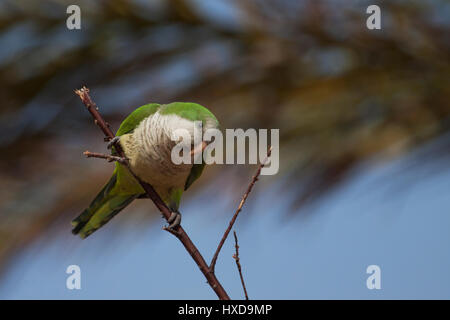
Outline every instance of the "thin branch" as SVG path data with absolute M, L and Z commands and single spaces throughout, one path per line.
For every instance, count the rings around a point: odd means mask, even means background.
M 122 164 L 127 165 L 127 159 L 121 157 L 110 155 L 99 153 L 92 152 L 88 151 L 85 151 L 83 154 L 88 158 L 92 158 L 90 157 L 97 158 L 105 159 L 109 162 L 117 161 L 118 162 Z
M 235 222 L 253 187 L 258 179 L 262 169 L 265 165 L 267 161 L 271 154 L 272 148 L 271 146 L 268 151 L 267 155 L 265 159 L 259 166 L 257 171 L 253 177 L 237 209 L 230 222 L 228 227 L 225 232 L 220 242 L 212 259 L 210 264 L 209 269 L 214 273 L 217 260 L 219 254 Z
M 79 96 L 83 103 L 91 114 L 94 119 L 94 123 L 99 126 L 99 127 L 103 132 L 106 138 L 105 140 L 107 141 L 111 140 L 115 136 L 110 127 L 109 123 L 106 122 L 100 114 L 97 106 L 91 98 L 89 94 L 89 89 L 84 86 L 80 89 L 74 92 Z
M 207 280 L 208 283 L 221 300 L 229 300 L 230 298 L 218 280 L 213 272 L 211 272 L 206 262 L 196 247 L 181 226 L 178 226 L 173 234 L 177 237 L 191 256 Z M 97 124 L 105 135 L 105 140 L 108 141 L 114 138 L 114 134 L 110 128 L 108 123 L 105 122 L 98 110 L 98 108 L 89 95 L 89 89 L 85 87 L 75 91 L 94 119 L 95 124 Z M 167 221 L 172 213 L 171 212 L 151 185 L 140 180 L 133 172 L 127 162 L 126 166 L 135 179 L 136 179 L 165 218 Z M 116 144 L 115 147 L 120 157 L 126 158 L 124 153 L 119 144 Z
M 241 281 L 242 286 L 244 291 L 246 301 L 247 300 L 249 300 L 245 284 L 242 272 L 239 255 L 239 248 L 237 235 L 235 230 L 234 232 L 235 246 L 236 252 L 233 256 L 233 257 L 235 260 L 239 273 Z

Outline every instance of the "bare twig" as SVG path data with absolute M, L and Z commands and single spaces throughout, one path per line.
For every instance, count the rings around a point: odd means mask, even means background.
M 196 247 L 181 226 L 177 226 L 174 235 L 177 237 L 191 256 L 207 280 L 208 283 L 221 300 L 229 300 L 230 298 L 218 280 L 213 272 L 211 272 L 206 262 Z M 105 122 L 98 110 L 98 108 L 89 95 L 89 88 L 84 87 L 74 92 L 78 95 L 89 111 L 94 119 L 94 122 L 100 127 L 106 138 L 105 140 L 108 141 L 114 138 L 114 134 L 110 128 L 108 123 Z M 167 221 L 172 213 L 171 212 L 151 185 L 140 180 L 132 171 L 128 163 L 127 162 L 126 166 L 135 179 L 136 179 L 159 210 Z M 119 144 L 116 144 L 115 147 L 120 157 L 126 158 L 124 153 Z
M 109 124 L 103 119 L 98 110 L 98 108 L 91 98 L 89 94 L 89 89 L 84 86 L 80 89 L 74 91 L 80 98 L 94 119 L 94 123 L 99 126 L 99 127 L 103 132 L 105 136 L 108 141 L 112 139 L 115 136 L 111 129 Z
M 230 222 L 228 227 L 225 232 L 221 240 L 211 261 L 209 268 L 212 273 L 214 273 L 217 260 L 219 254 L 223 245 L 229 234 L 240 212 L 248 197 L 262 170 L 271 154 L 272 148 L 271 146 L 268 151 L 267 155 L 265 159 L 259 166 L 257 171 L 253 177 L 237 209 Z
M 91 158 L 91 157 L 105 159 L 109 162 L 117 161 L 118 162 L 122 164 L 127 165 L 127 159 L 121 157 L 110 155 L 99 153 L 92 152 L 88 151 L 86 151 L 83 153 L 86 157 Z
M 235 246 L 236 253 L 232 256 L 235 260 L 239 273 L 246 300 L 249 300 L 245 284 L 242 272 L 239 255 L 239 248 L 237 235 L 235 230 L 234 232 Z

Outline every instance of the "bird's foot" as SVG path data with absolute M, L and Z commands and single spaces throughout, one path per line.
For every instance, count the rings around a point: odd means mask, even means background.
M 167 228 L 173 230 L 180 225 L 181 221 L 181 214 L 178 212 L 171 211 L 171 215 L 167 221 L 168 221 L 169 225 Z
M 107 149 L 110 149 L 120 141 L 120 136 L 117 136 L 113 138 L 108 142 L 107 146 Z
M 171 215 L 168 220 L 169 226 L 165 226 L 164 225 L 163 230 L 167 231 L 177 237 L 181 236 L 180 235 L 180 231 L 176 228 L 180 225 L 181 221 L 181 214 L 178 212 L 174 212 L 172 211 Z
M 124 157 L 112 156 L 109 157 L 111 158 L 107 161 L 110 162 L 116 161 L 124 165 L 127 165 L 128 163 L 128 159 Z

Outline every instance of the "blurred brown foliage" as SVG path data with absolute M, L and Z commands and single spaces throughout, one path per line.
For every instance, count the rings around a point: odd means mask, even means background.
M 116 128 L 121 119 L 136 107 L 149 102 L 194 101 L 209 107 L 218 116 L 223 128 L 280 128 L 280 173 L 272 179 L 285 179 L 288 186 L 298 188 L 297 206 L 322 194 L 343 180 L 354 165 L 379 153 L 389 156 L 402 154 L 449 130 L 450 70 L 450 8 L 447 1 L 325 1 L 267 0 L 203 1 L 194 0 L 40 1 L 13 0 L 0 2 L 0 124 L 2 128 L 0 171 L 0 261 L 34 239 L 56 221 L 67 222 L 87 204 L 105 181 L 111 167 L 93 160 L 85 160 L 82 155 L 83 150 L 103 151 L 102 138 L 72 90 L 87 84 L 103 114 Z M 382 30 L 366 29 L 367 6 L 378 2 L 382 10 Z M 66 9 L 69 4 L 79 4 L 82 14 L 82 30 L 66 29 Z M 244 170 L 223 166 L 207 172 L 210 176 Z M 221 187 L 242 185 L 238 174 L 232 174 Z M 65 224 L 64 232 L 69 232 L 70 226 Z

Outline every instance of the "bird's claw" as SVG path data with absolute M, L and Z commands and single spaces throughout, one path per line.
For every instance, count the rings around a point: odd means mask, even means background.
M 120 136 L 117 136 L 113 138 L 108 142 L 107 147 L 107 149 L 111 149 L 114 145 L 120 141 Z
M 181 214 L 178 212 L 174 212 L 172 211 L 171 215 L 168 220 L 169 226 L 166 228 L 174 230 L 174 228 L 178 227 L 180 225 L 181 221 Z

